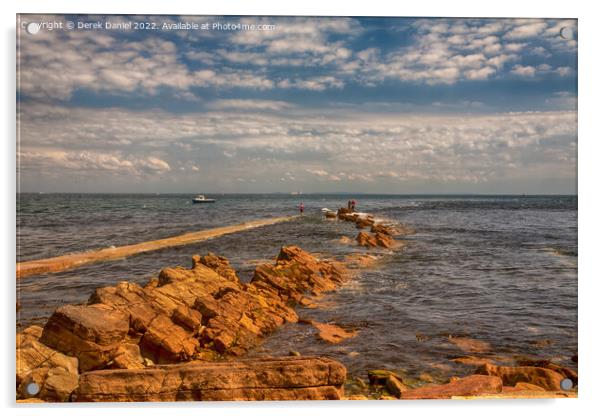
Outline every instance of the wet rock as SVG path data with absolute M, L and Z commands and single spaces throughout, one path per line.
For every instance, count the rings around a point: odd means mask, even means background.
M 66 305 L 58 308 L 50 318 L 44 328 L 40 341 L 46 345 L 61 352 L 78 358 L 80 371 L 87 371 L 92 369 L 104 367 L 109 360 L 111 355 L 125 338 L 129 329 L 129 316 L 122 312 L 109 306 L 98 304 L 99 305 L 83 306 Z
M 430 374 L 426 373 L 421 373 L 418 378 L 420 381 L 428 383 L 433 383 L 434 381 L 433 377 Z
M 408 390 L 408 387 L 403 384 L 396 376 L 390 375 L 386 378 L 385 386 L 386 390 L 395 397 L 400 398 L 402 397 L 402 393 Z
M 276 359 L 254 359 L 231 362 L 204 363 L 194 362 L 165 366 L 157 366 L 139 370 L 101 370 L 82 374 L 75 396 L 77 401 L 163 401 L 206 400 L 311 400 L 340 399 L 343 395 L 343 385 L 346 375 L 345 367 L 335 361 L 323 358 L 307 357 L 288 357 Z
M 380 257 L 373 255 L 365 253 L 353 253 L 345 256 L 345 263 L 348 267 L 353 268 L 366 268 L 374 266 L 380 259 Z
M 490 344 L 484 341 L 465 337 L 453 337 L 449 336 L 448 341 L 456 346 L 466 353 L 481 353 L 490 351 L 491 347 Z
M 401 399 L 449 399 L 456 396 L 476 396 L 484 394 L 489 394 L 500 393 L 502 390 L 502 381 L 499 377 L 486 375 L 474 375 L 461 378 L 446 384 L 438 385 L 429 385 L 405 391 L 401 393 Z
M 515 386 L 518 382 L 523 382 L 539 386 L 549 391 L 560 390 L 560 382 L 564 379 L 563 375 L 547 368 L 527 366 L 516 367 L 502 366 L 498 366 L 490 364 L 485 364 L 476 370 L 476 374 L 496 376 L 502 378 L 504 386 Z
M 356 220 L 356 227 L 362 229 L 362 228 L 371 227 L 374 225 L 374 220 L 370 218 L 362 217 L 357 217 Z
M 329 219 L 336 219 L 338 214 L 332 211 L 328 211 L 326 212 L 325 213 L 325 217 Z
M 379 369 L 373 370 L 368 370 L 368 377 L 370 385 L 380 385 L 385 386 L 386 382 L 389 377 L 393 377 L 397 378 L 401 383 L 402 381 L 401 377 L 395 373 L 389 370 Z
M 480 357 L 472 356 L 460 356 L 462 357 L 457 357 L 450 360 L 456 363 L 477 367 L 481 366 L 485 364 L 492 364 L 492 361 L 489 359 Z
M 396 246 L 395 240 L 393 238 L 386 234 L 380 233 L 375 233 L 376 242 L 378 246 L 386 248 L 392 248 Z
M 317 334 L 318 338 L 330 343 L 335 344 L 339 343 L 345 340 L 356 336 L 358 331 L 347 331 L 335 325 L 322 323 L 313 320 L 308 322 L 320 332 Z
M 377 244 L 375 236 L 363 231 L 357 235 L 356 240 L 360 246 L 367 247 L 377 247 Z
M 578 385 L 578 377 L 577 372 L 569 368 L 559 365 L 548 360 L 538 360 L 526 359 L 522 359 L 517 361 L 518 366 L 529 366 L 546 368 L 561 374 L 565 377 L 570 379 L 574 385 Z
M 338 239 L 338 242 L 345 245 L 349 245 L 353 243 L 353 239 L 349 237 L 345 236 L 343 236 Z
M 395 240 L 387 234 L 380 233 L 371 234 L 361 231 L 356 238 L 358 245 L 365 247 L 378 247 L 391 248 L 395 246 Z
M 371 227 L 370 232 L 373 233 L 380 233 L 392 236 L 396 234 L 393 228 L 394 227 L 388 227 L 384 225 L 380 224 L 373 224 Z
M 288 355 L 290 356 L 294 356 L 299 357 L 301 356 L 301 353 L 300 352 L 291 350 Z

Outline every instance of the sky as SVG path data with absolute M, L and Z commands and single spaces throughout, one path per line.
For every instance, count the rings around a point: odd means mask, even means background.
M 18 189 L 22 192 L 151 192 L 168 193 L 288 192 L 545 194 L 571 194 L 576 192 L 577 140 L 577 20 L 523 19 L 357 18 L 169 16 L 49 16 L 21 15 L 17 36 L 17 159 Z M 83 22 L 127 26 L 120 29 L 76 29 Z M 38 33 L 30 34 L 23 27 L 32 22 L 42 24 Z M 184 30 L 176 24 L 199 25 L 199 29 Z M 50 30 L 48 22 L 61 22 L 64 27 Z M 66 22 L 73 22 L 77 27 L 68 31 Z

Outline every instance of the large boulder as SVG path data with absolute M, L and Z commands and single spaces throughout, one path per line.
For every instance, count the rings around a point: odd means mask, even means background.
M 556 391 L 561 389 L 560 384 L 565 377 L 561 374 L 552 370 L 546 368 L 530 366 L 521 366 L 517 367 L 501 366 L 486 363 L 476 370 L 476 374 L 495 376 L 501 378 L 505 386 L 514 386 L 520 382 L 528 383 L 534 385 L 539 386 L 549 391 Z
M 75 305 L 66 305 L 58 308 L 49 319 L 44 328 L 40 340 L 44 344 L 65 354 L 74 356 L 78 358 L 80 372 L 98 368 L 103 368 L 110 360 L 113 353 L 125 339 L 129 329 L 129 315 L 119 310 L 106 305 L 98 304 L 89 306 Z
M 476 396 L 484 394 L 493 394 L 502 392 L 502 381 L 499 377 L 486 375 L 473 375 L 457 379 L 446 384 L 440 385 L 429 385 L 401 392 L 399 396 L 403 399 L 449 399 L 453 397 L 468 396 Z
M 304 357 L 287 357 L 283 358 L 251 359 L 230 362 L 192 362 L 184 364 L 151 367 L 141 370 L 102 370 L 81 374 L 79 387 L 75 393 L 76 400 L 97 402 L 108 401 L 129 401 L 242 400 L 309 400 L 340 399 L 343 394 L 343 386 L 346 376 L 346 369 L 342 364 L 326 358 Z

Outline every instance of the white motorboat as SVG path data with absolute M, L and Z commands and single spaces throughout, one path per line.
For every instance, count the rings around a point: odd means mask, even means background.
M 215 201 L 215 199 L 206 198 L 204 195 L 196 195 L 192 200 L 193 203 L 214 203 Z

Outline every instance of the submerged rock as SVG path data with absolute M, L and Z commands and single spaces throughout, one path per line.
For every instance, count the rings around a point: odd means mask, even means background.
M 337 344 L 347 339 L 355 337 L 357 335 L 357 331 L 347 331 L 335 325 L 322 323 L 313 320 L 308 322 L 319 331 L 317 335 L 319 339 L 321 339 L 325 341 L 333 344 Z
M 368 377 L 370 385 L 380 385 L 385 386 L 389 377 L 393 377 L 397 378 L 402 383 L 402 378 L 394 372 L 389 370 L 380 369 L 368 370 Z
M 449 399 L 456 396 L 476 396 L 484 394 L 493 394 L 502 392 L 502 381 L 499 377 L 486 375 L 472 375 L 470 376 L 451 381 L 449 383 L 440 385 L 429 385 L 405 391 L 401 393 L 401 399 Z
M 481 353 L 490 351 L 491 347 L 489 343 L 484 341 L 470 338 L 466 337 L 452 337 L 448 337 L 448 341 L 453 344 L 466 353 Z
M 76 400 L 84 402 L 121 401 L 162 401 L 205 400 L 310 400 L 340 399 L 343 394 L 343 386 L 346 376 L 346 368 L 341 364 L 330 359 L 311 357 L 286 357 L 284 358 L 251 359 L 232 362 L 205 363 L 197 362 L 164 366 L 156 366 L 141 370 L 106 370 L 94 371 L 82 374 L 79 386 L 75 393 Z

